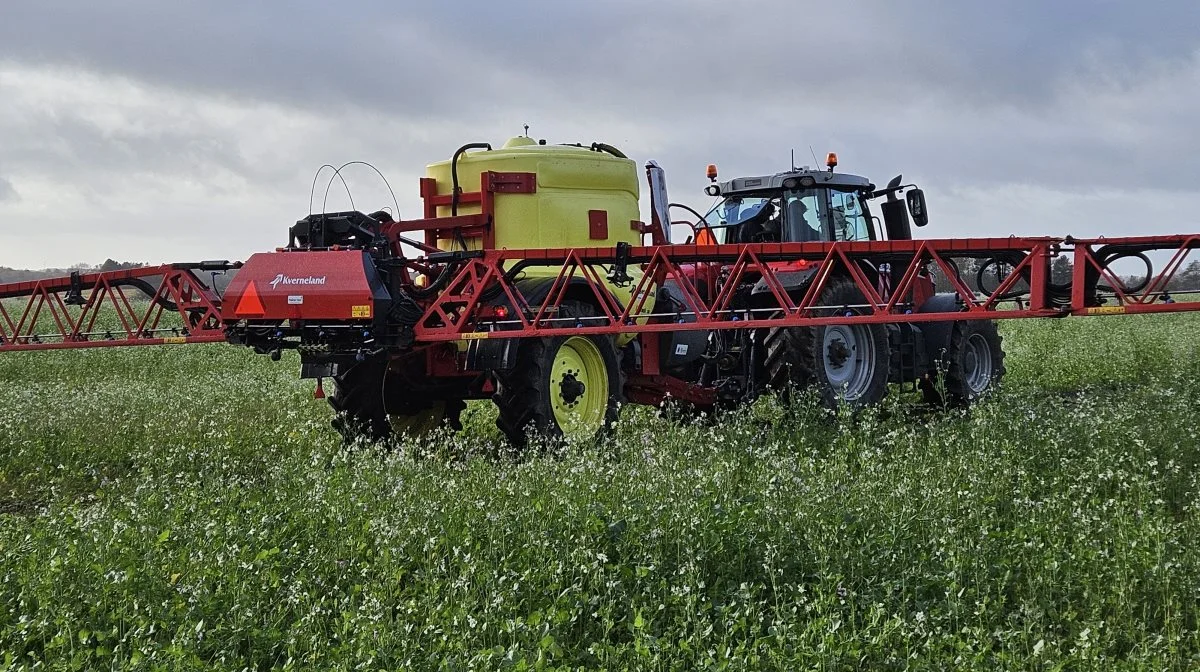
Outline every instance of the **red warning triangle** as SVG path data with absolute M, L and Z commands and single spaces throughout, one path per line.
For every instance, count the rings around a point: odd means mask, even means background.
M 234 313 L 239 316 L 261 316 L 265 315 L 265 309 L 258 293 L 254 282 L 252 281 L 247 286 L 246 290 L 241 297 Z

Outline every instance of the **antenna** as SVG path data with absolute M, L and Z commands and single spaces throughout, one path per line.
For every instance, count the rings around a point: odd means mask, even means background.
M 528 123 L 524 124 L 524 128 L 525 136 L 529 138 L 529 136 L 528 132 L 530 127 Z
M 814 161 L 814 170 L 817 170 L 820 163 L 817 158 L 813 149 L 812 145 L 809 145 L 810 153 Z

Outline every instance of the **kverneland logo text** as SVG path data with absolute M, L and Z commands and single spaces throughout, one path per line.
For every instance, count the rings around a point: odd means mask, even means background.
M 322 285 L 326 284 L 326 276 L 291 277 L 284 274 L 280 273 L 269 283 L 272 289 L 276 288 L 281 284 L 285 286 L 300 285 Z

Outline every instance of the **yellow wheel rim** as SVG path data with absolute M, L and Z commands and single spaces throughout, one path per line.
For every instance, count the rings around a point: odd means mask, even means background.
M 445 416 L 445 401 L 434 402 L 431 408 L 423 410 L 411 415 L 399 414 L 392 414 L 388 416 L 393 432 L 397 435 L 406 435 L 412 437 L 419 437 L 431 433 L 439 428 Z
M 550 398 L 555 422 L 566 438 L 574 440 L 589 439 L 595 436 L 603 426 L 609 400 L 610 392 L 607 367 L 599 349 L 593 341 L 586 337 L 572 336 L 562 343 L 554 357 L 550 380 Z

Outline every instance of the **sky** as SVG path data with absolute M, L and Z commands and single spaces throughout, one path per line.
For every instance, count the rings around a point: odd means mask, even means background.
M 1193 213 L 1200 186 L 1200 4 L 1175 0 L 1146 3 L 1062 0 L 857 2 L 658 0 L 456 2 L 175 0 L 41 0 L 5 9 L 0 39 L 0 267 L 41 268 L 116 259 L 155 263 L 245 256 L 285 244 L 288 226 L 307 214 L 313 177 L 320 165 L 364 160 L 378 167 L 395 191 L 402 217 L 420 216 L 417 182 L 427 163 L 446 159 L 465 142 L 502 143 L 529 123 L 531 135 L 552 142 L 606 142 L 642 163 L 652 158 L 666 169 L 671 199 L 704 209 L 705 165 L 716 162 L 723 178 L 784 171 L 794 148 L 798 164 L 835 150 L 844 172 L 866 175 L 881 186 L 898 173 L 926 190 L 931 222 L 917 237 L 1037 235 L 1109 236 L 1200 231 Z M 357 165 L 346 172 L 355 204 L 367 212 L 392 203 L 386 186 L 372 171 Z M 326 207 L 349 208 L 344 191 L 333 189 Z

